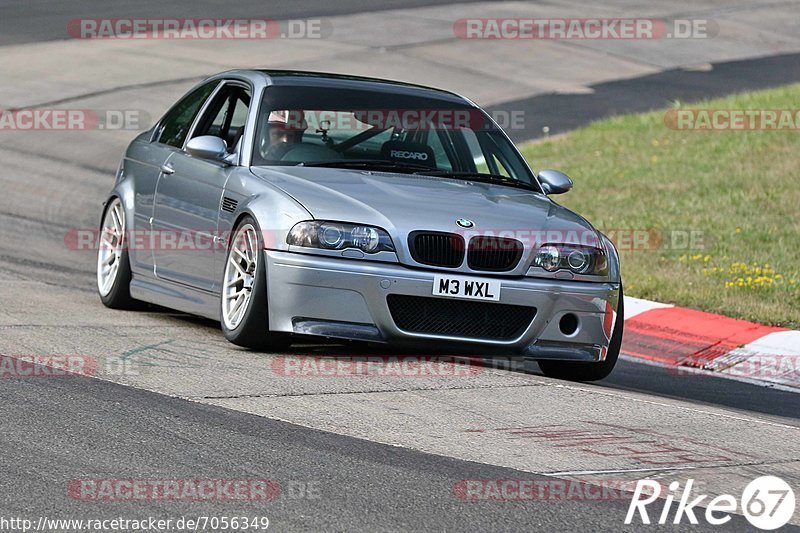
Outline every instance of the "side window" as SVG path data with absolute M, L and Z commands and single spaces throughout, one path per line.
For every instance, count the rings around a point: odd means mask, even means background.
M 494 153 L 491 155 L 497 173 L 504 176 L 508 177 L 512 177 L 506 165 L 500 157 L 497 156 L 499 155 Z
M 472 164 L 477 172 L 486 173 L 491 173 L 491 168 L 490 168 L 479 140 L 473 130 L 465 128 L 459 130 L 462 134 L 467 147 Z M 467 171 L 472 171 L 468 167 Z
M 480 140 L 485 152 L 490 160 L 490 166 L 493 173 L 521 180 L 530 184 L 530 178 L 522 164 L 518 155 L 514 153 L 512 144 L 498 142 L 499 137 L 496 135 L 483 135 Z
M 232 127 L 238 127 L 236 128 L 244 127 L 246 121 L 249 108 L 249 95 L 247 95 L 247 103 L 245 103 L 245 100 L 241 98 L 237 98 L 235 105 L 232 115 Z
M 182 147 L 197 114 L 209 96 L 218 85 L 219 81 L 213 81 L 202 86 L 189 94 L 170 110 L 161 123 L 155 139 L 161 143 L 180 148 Z
M 523 169 L 514 167 L 511 162 L 512 154 L 506 152 L 508 146 L 498 144 L 493 136 L 485 132 L 476 133 L 468 129 L 461 129 L 465 141 L 477 171 L 483 173 L 489 173 L 519 179 L 528 182 Z
M 445 132 L 434 130 L 428 130 L 426 138 L 426 143 L 433 151 L 437 165 L 440 170 L 445 170 L 452 171 L 453 168 L 450 156 L 442 143 L 442 138 L 445 134 Z
M 236 84 L 229 84 L 221 89 L 214 98 L 203 117 L 202 116 L 192 137 L 207 135 L 216 136 L 226 141 L 229 151 L 233 151 L 236 145 L 243 134 L 251 98 L 248 90 Z

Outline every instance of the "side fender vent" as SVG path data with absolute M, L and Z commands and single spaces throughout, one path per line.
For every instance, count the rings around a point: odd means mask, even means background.
M 238 205 L 238 201 L 228 197 L 223 197 L 221 209 L 224 211 L 231 213 L 235 212 Z

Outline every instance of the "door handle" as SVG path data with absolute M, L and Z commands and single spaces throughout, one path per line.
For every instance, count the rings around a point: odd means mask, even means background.
M 160 170 L 163 174 L 168 175 L 172 175 L 175 171 L 175 170 L 171 164 L 167 163 L 161 165 Z

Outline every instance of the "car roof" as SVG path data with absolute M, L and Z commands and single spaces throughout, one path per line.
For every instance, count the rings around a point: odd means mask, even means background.
M 467 98 L 449 91 L 405 82 L 369 77 L 332 73 L 292 70 L 256 69 L 254 70 L 234 70 L 221 73 L 212 78 L 231 76 L 235 75 L 252 80 L 259 77 L 265 81 L 267 85 L 284 86 L 309 86 L 359 89 L 430 98 L 452 102 L 473 107 L 478 107 Z

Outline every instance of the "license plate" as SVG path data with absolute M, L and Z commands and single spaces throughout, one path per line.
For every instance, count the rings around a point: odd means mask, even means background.
M 456 276 L 447 276 L 435 275 L 432 294 L 436 296 L 462 299 L 499 301 L 500 297 L 501 282 L 498 280 L 480 279 Z

